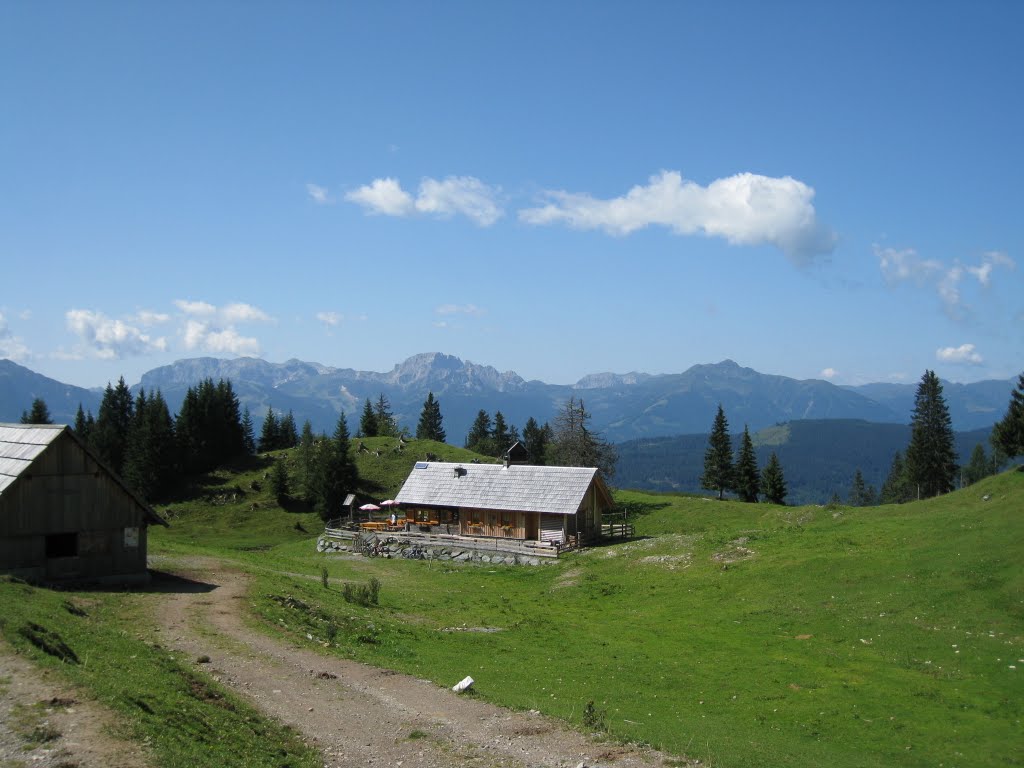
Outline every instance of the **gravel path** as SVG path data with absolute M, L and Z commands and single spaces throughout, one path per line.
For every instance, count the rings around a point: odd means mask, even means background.
M 252 702 L 260 710 L 297 729 L 321 751 L 326 766 L 400 766 L 404 768 L 445 768 L 456 765 L 501 768 L 600 766 L 635 768 L 665 765 L 667 756 L 652 751 L 595 742 L 555 721 L 535 713 L 514 712 L 440 688 L 433 683 L 289 645 L 248 628 L 241 619 L 248 584 L 244 575 L 207 560 L 201 570 L 177 574 L 214 586 L 203 591 L 180 591 L 160 597 L 157 617 L 163 644 L 196 658 L 211 657 L 201 668 Z M 684 765 L 675 759 L 670 765 Z

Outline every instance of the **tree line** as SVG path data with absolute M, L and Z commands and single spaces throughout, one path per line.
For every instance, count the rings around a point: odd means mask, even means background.
M 718 498 L 723 500 L 725 491 L 735 492 L 743 502 L 757 503 L 762 494 L 767 502 L 775 504 L 785 504 L 787 489 L 783 469 L 774 451 L 763 469 L 758 469 L 753 443 L 745 424 L 737 457 L 734 462 L 732 443 L 729 433 L 728 422 L 723 409 L 719 404 L 710 435 L 704 461 L 704 471 L 700 479 L 701 487 L 718 492 Z

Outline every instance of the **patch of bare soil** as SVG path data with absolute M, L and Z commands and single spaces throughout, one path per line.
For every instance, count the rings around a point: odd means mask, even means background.
M 197 667 L 242 695 L 263 712 L 297 729 L 322 752 L 326 766 L 401 766 L 405 768 L 446 768 L 453 766 L 496 768 L 615 766 L 626 768 L 663 765 L 668 756 L 654 751 L 596 742 L 554 720 L 532 713 L 513 712 L 413 677 L 329 656 L 268 637 L 246 626 L 242 617 L 248 583 L 244 576 L 209 560 L 204 571 L 194 576 L 216 587 L 209 592 L 182 592 L 160 596 L 156 610 L 164 644 L 197 659 L 208 656 L 211 663 Z
M 46 768 L 145 768 L 149 763 L 142 747 L 112 735 L 112 730 L 116 722 L 116 716 L 97 703 L 84 698 L 71 687 L 58 680 L 53 671 L 37 668 L 6 644 L 0 641 L 0 766 L 7 768 L 35 767 Z

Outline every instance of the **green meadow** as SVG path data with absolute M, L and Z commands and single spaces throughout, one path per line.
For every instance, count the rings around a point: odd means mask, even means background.
M 254 575 L 250 601 L 254 626 L 338 654 L 450 685 L 471 674 L 476 695 L 506 706 L 550 713 L 604 739 L 645 743 L 716 766 L 1008 766 L 1024 764 L 1024 565 L 1024 472 L 1012 471 L 940 498 L 884 508 L 781 507 L 622 491 L 614 495 L 632 514 L 637 537 L 565 555 L 553 565 L 502 567 L 317 554 L 318 518 L 297 506 L 278 507 L 258 485 L 267 464 L 258 464 L 209 476 L 192 494 L 167 505 L 172 528 L 150 531 L 150 552 L 170 559 L 200 553 L 231 560 Z M 124 665 L 129 654 L 157 654 L 145 674 L 166 680 L 146 702 L 154 710 L 193 674 L 122 628 L 141 619 L 132 595 L 82 593 L 97 606 L 86 620 L 58 608 L 67 595 L 8 582 L 0 585 L 0 601 L 18 608 L 4 613 L 3 632 L 15 644 L 54 665 L 18 634 L 25 622 L 51 623 L 78 653 L 91 652 L 91 664 Z M 405 457 L 359 459 L 362 476 L 372 477 L 381 498 L 393 495 L 423 446 L 414 443 Z M 271 723 L 262 722 L 237 702 L 238 722 L 279 741 L 299 765 L 309 757 Z M 77 665 L 63 665 L 72 676 L 126 713 L 139 706 L 105 689 Z M 363 585 L 373 578 L 380 581 L 379 605 L 363 605 L 345 600 L 344 584 Z M 175 765 L 175 750 L 194 758 L 201 750 L 175 743 L 160 764 Z M 156 733 L 136 725 L 135 733 L 156 740 Z M 91 635 L 76 629 L 88 621 Z

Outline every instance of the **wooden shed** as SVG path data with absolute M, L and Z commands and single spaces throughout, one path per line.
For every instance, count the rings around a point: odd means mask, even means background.
M 396 498 L 412 524 L 444 527 L 448 531 L 465 536 L 479 536 L 547 542 L 553 544 L 579 543 L 600 535 L 602 514 L 613 506 L 611 495 L 596 468 L 502 464 L 462 464 L 443 462 L 417 462 Z
M 101 462 L 67 425 L 36 425 L 0 424 L 0 570 L 33 581 L 139 582 L 147 580 L 147 527 L 151 524 L 167 525 L 152 508 Z

